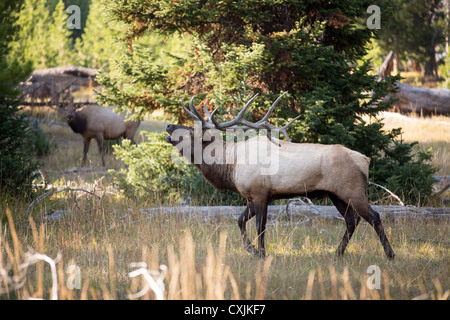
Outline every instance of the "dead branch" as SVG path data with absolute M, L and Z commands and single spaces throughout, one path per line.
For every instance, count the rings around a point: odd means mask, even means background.
M 31 208 L 44 199 L 51 195 L 67 191 L 84 192 L 91 195 L 95 197 L 99 200 L 101 200 L 101 197 L 94 193 L 84 189 L 76 188 L 77 189 L 71 188 L 65 188 L 65 189 L 47 192 L 41 195 L 32 202 L 28 207 L 25 213 L 26 219 L 29 216 Z
M 144 296 L 150 289 L 155 293 L 157 300 L 163 300 L 165 290 L 164 279 L 166 275 L 167 270 L 167 266 L 163 265 L 160 266 L 160 272 L 152 270 L 147 269 L 147 264 L 144 262 L 140 262 L 138 263 L 131 263 L 130 266 L 131 268 L 139 268 L 129 273 L 129 277 L 132 278 L 141 275 L 143 276 L 146 282 L 144 288 L 138 292 L 134 294 L 128 294 L 129 298 L 134 299 Z
M 19 289 L 25 285 L 26 281 L 27 273 L 28 269 L 31 265 L 35 264 L 40 261 L 47 262 L 50 266 L 51 273 L 52 277 L 52 291 L 51 300 L 58 300 L 58 285 L 56 264 L 60 261 L 61 255 L 62 254 L 58 253 L 55 259 L 50 258 L 49 256 L 32 251 L 30 251 L 25 254 L 25 261 L 19 265 L 18 270 L 18 274 L 10 277 L 10 268 L 3 266 L 1 254 L 0 257 L 0 277 L 5 284 L 7 284 L 6 289 L 0 288 L 0 293 L 4 293 Z
M 368 181 L 368 183 L 377 187 L 381 188 L 389 193 L 391 197 L 395 198 L 399 203 L 401 206 L 405 206 L 403 202 L 402 202 L 398 196 L 397 196 L 392 192 L 385 187 L 377 184 L 370 181 Z

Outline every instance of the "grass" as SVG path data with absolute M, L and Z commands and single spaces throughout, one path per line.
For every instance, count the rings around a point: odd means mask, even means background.
M 10 262 L 14 271 L 25 259 L 25 253 L 29 248 L 53 258 L 59 254 L 59 299 L 126 299 L 143 288 L 142 279 L 131 279 L 127 274 L 134 269 L 129 265 L 134 262 L 146 262 L 149 269 L 159 271 L 162 264 L 167 266 L 164 297 L 168 299 L 340 299 L 410 299 L 418 296 L 437 299 L 448 297 L 450 285 L 448 277 L 449 257 L 449 222 L 385 221 L 385 227 L 397 256 L 393 262 L 387 260 L 373 229 L 364 222 L 360 225 L 343 258 L 336 259 L 334 252 L 344 232 L 344 224 L 338 220 L 311 219 L 309 224 L 277 223 L 268 226 L 266 241 L 269 257 L 262 260 L 248 254 L 243 248 L 236 222 L 228 219 L 205 221 L 194 218 L 156 214 L 150 218 L 139 212 L 140 205 L 125 199 L 118 200 L 112 196 L 103 198 L 101 205 L 88 199 L 80 200 L 77 207 L 67 201 L 66 206 L 69 213 L 65 219 L 41 224 L 26 220 L 23 214 L 26 208 L 17 203 L 2 228 L 1 247 L 3 266 Z M 28 271 L 25 286 L 15 290 L 2 298 L 50 298 L 51 281 L 48 266 L 38 266 Z M 366 284 L 369 276 L 367 269 L 372 264 L 381 269 L 381 286 L 379 290 L 369 290 Z M 65 270 L 73 264 L 81 269 L 80 289 L 69 290 L 66 284 L 71 275 Z M 35 209 L 32 216 L 38 222 L 40 210 Z M 255 227 L 250 224 L 250 234 L 255 236 Z M 145 298 L 155 298 L 154 293 L 148 293 Z
M 403 133 L 401 137 L 405 142 L 419 141 L 419 144 L 416 149 L 428 150 L 430 147 L 433 151 L 433 158 L 431 164 L 436 167 L 440 168 L 436 175 L 450 175 L 450 118 L 445 116 L 438 116 L 424 117 L 416 114 L 412 114 L 405 116 L 395 113 L 389 112 L 385 112 L 380 115 L 384 120 L 384 129 L 389 130 L 396 128 L 402 128 Z
M 59 147 L 54 153 L 42 159 L 45 173 L 52 184 L 86 188 L 90 186 L 104 197 L 99 201 L 82 193 L 59 193 L 47 198 L 31 208 L 30 217 L 25 216 L 29 203 L 17 198 L 2 197 L 0 201 L 0 271 L 0 295 L 0 299 L 52 298 L 52 273 L 48 263 L 40 261 L 30 265 L 26 271 L 21 271 L 25 263 L 31 263 L 32 253 L 44 254 L 56 261 L 56 289 L 59 299 L 129 299 L 144 289 L 147 283 L 143 276 L 130 277 L 129 273 L 143 266 L 155 280 L 164 275 L 162 296 L 166 299 L 441 299 L 448 299 L 450 292 L 449 268 L 450 264 L 449 245 L 450 232 L 448 220 L 387 220 L 383 222 L 393 248 L 397 255 L 394 261 L 387 260 L 374 230 L 365 223 L 361 223 L 351 241 L 343 258 L 337 259 L 334 254 L 345 230 L 343 221 L 312 218 L 309 222 L 284 221 L 281 217 L 268 225 L 266 236 L 267 259 L 262 260 L 252 256 L 243 249 L 237 222 L 232 217 L 206 221 L 198 218 L 179 215 L 147 214 L 141 209 L 157 206 L 163 202 L 167 205 L 177 205 L 169 199 L 161 199 L 151 194 L 145 199 L 134 200 L 104 192 L 110 184 L 110 177 L 102 170 L 74 174 L 63 171 L 79 165 L 82 147 L 81 138 L 71 132 L 69 127 L 46 123 L 42 129 L 55 139 Z M 444 161 L 448 154 L 448 118 L 431 120 L 420 118 L 409 120 L 401 118 L 405 132 L 403 138 L 433 144 L 441 153 L 438 161 Z M 371 273 L 367 272 L 369 266 L 377 266 L 380 271 L 380 289 L 368 289 Z M 66 217 L 53 221 L 44 221 L 41 216 L 49 211 L 65 209 Z M 89 153 L 90 167 L 94 170 L 100 166 L 100 158 L 94 142 Z M 108 168 L 118 168 L 123 165 L 111 155 L 107 155 Z M 17 288 L 7 280 L 20 275 L 25 276 Z M 248 223 L 250 239 L 256 240 L 254 221 Z M 138 298 L 154 299 L 158 296 L 150 289 Z M 160 130 L 147 120 L 140 128 Z M 70 266 L 79 267 L 79 277 L 75 279 Z M 386 127 L 399 125 L 386 117 Z M 79 280 L 79 287 L 69 289 L 74 280 Z M 440 174 L 448 174 L 448 167 L 442 166 Z M 431 125 L 426 129 L 425 124 L 430 120 Z M 137 262 L 146 262 L 139 265 L 131 265 Z M 424 128 L 421 134 L 418 127 Z

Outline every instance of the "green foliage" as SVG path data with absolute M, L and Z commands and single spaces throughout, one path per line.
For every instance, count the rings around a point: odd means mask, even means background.
M 105 16 L 101 1 L 102 0 L 91 0 L 89 7 L 89 13 L 87 17 L 86 25 L 80 38 L 76 39 L 75 46 L 77 57 L 77 62 L 82 66 L 98 69 L 105 66 L 108 70 L 112 60 L 117 58 L 121 47 L 117 40 L 123 31 L 123 27 L 121 23 L 109 21 Z
M 14 40 L 10 42 L 10 56 L 18 59 L 22 61 L 31 62 L 36 69 L 60 66 L 72 63 L 73 59 L 73 54 L 71 48 L 71 33 L 66 24 L 68 16 L 65 10 L 63 1 L 59 0 L 54 7 L 55 9 L 51 11 L 47 1 L 37 0 L 24 0 L 21 10 L 15 13 L 15 21 L 14 25 L 17 29 L 17 35 Z
M 35 177 L 34 171 L 38 169 L 38 164 L 34 159 L 34 151 L 30 144 L 30 129 L 28 121 L 25 118 L 25 114 L 19 112 L 18 101 L 12 98 L 0 96 L 0 117 L 3 121 L 0 121 L 0 189 L 4 192 L 12 194 L 18 194 L 29 195 L 31 190 L 31 185 L 32 181 Z
M 433 193 L 432 186 L 435 181 L 433 176 L 439 169 L 433 168 L 429 163 L 432 157 L 432 150 L 425 151 L 419 150 L 417 156 L 413 156 L 412 147 L 416 144 L 406 144 L 396 141 L 393 147 L 386 151 L 388 156 L 372 159 L 373 176 L 370 178 L 385 186 L 403 199 L 407 199 L 408 204 L 421 205 L 433 200 Z M 371 191 L 373 199 L 379 198 L 379 191 Z
M 63 0 L 59 0 L 52 14 L 52 22 L 48 29 L 50 36 L 50 42 L 47 50 L 49 50 L 48 57 L 49 61 L 46 63 L 47 67 L 53 67 L 67 65 L 73 63 L 74 58 L 73 54 L 72 45 L 71 32 L 67 26 L 67 21 L 68 17 Z
M 15 17 L 20 7 L 21 1 L 16 1 L 0 0 L 0 96 L 9 97 L 14 96 L 18 92 L 13 88 L 19 82 L 27 77 L 31 71 L 31 64 L 27 64 L 19 63 L 20 60 L 15 57 L 9 57 L 10 43 L 16 38 L 17 28 L 15 25 Z
M 31 126 L 24 113 L 19 109 L 20 101 L 16 98 L 17 92 L 14 87 L 28 76 L 31 70 L 30 63 L 20 63 L 18 58 L 10 56 L 10 41 L 15 39 L 16 33 L 19 29 L 14 20 L 22 3 L 0 0 L 0 33 L 3 37 L 0 37 L 0 120 L 0 192 L 14 195 L 19 194 L 27 196 L 32 195 L 32 182 L 35 176 L 35 172 L 39 166 L 33 157 L 43 155 L 51 149 L 51 144 L 36 124 Z
M 246 116 L 254 121 L 261 117 L 280 93 L 287 91 L 287 95 L 272 114 L 271 122 L 276 125 L 282 125 L 299 114 L 301 118 L 292 125 L 290 136 L 294 141 L 345 145 L 374 159 L 371 165 L 375 182 L 388 183 L 387 187 L 398 187 L 388 177 L 405 177 L 408 165 L 418 170 L 417 179 L 425 178 L 414 184 L 415 192 L 403 192 L 411 203 L 417 200 L 413 193 L 428 192 L 426 179 L 430 178 L 431 167 L 422 160 L 414 160 L 411 154 L 412 144 L 396 143 L 400 130 L 385 131 L 381 121 L 365 123 L 363 115 L 376 119 L 378 112 L 388 110 L 392 102 L 384 100 L 399 77 L 388 77 L 380 82 L 371 74 L 370 61 L 363 60 L 373 39 L 379 32 L 365 27 L 366 12 L 369 2 L 352 0 L 335 2 L 311 0 L 299 1 L 255 1 L 235 2 L 213 1 L 201 2 L 160 0 L 150 2 L 116 0 L 109 1 L 105 8 L 109 19 L 124 22 L 128 28 L 124 35 L 129 49 L 114 65 L 115 75 L 104 75 L 98 80 L 106 89 L 99 96 L 100 102 L 118 105 L 134 110 L 140 115 L 162 108 L 178 123 L 188 121 L 178 103 L 182 97 L 197 95 L 196 106 L 208 98 L 213 106 L 221 106 L 222 120 L 234 116 L 253 93 L 261 93 Z M 152 58 L 150 50 L 135 43 L 146 35 L 147 29 L 165 35 L 177 34 L 188 44 L 185 55 L 162 65 Z M 392 171 L 378 170 L 376 163 L 384 158 Z M 389 1 L 377 1 L 377 5 L 386 9 Z M 382 19 L 386 19 L 390 10 L 382 10 Z
M 145 132 L 144 133 L 151 141 L 145 142 L 133 146 L 129 140 L 123 140 L 121 145 L 114 145 L 114 154 L 123 161 L 127 168 L 117 172 L 113 170 L 110 171 L 115 175 L 117 186 L 120 190 L 129 196 L 146 196 L 156 193 L 162 197 L 177 198 L 181 198 L 176 189 L 180 181 L 175 177 L 185 176 L 187 170 L 187 166 L 182 164 L 178 165 L 173 162 L 171 157 L 172 149 L 164 140 L 164 134 L 160 134 Z
M 450 54 L 448 54 L 445 59 L 443 64 L 439 66 L 439 72 L 440 76 L 444 79 L 443 83 L 441 83 L 440 87 L 443 88 L 450 89 Z
M 178 65 L 185 62 L 182 52 L 185 40 L 177 37 L 173 37 L 166 41 L 162 36 L 155 34 L 147 34 L 132 45 L 132 54 L 127 50 L 122 52 L 121 56 L 113 61 L 110 73 L 100 73 L 96 80 L 105 87 L 96 97 L 99 102 L 106 105 L 111 104 L 116 105 L 120 111 L 126 108 L 133 109 L 137 117 L 165 106 L 166 118 L 173 120 L 180 115 L 179 100 L 172 99 L 169 92 L 176 83 Z
M 29 148 L 31 148 L 33 155 L 38 158 L 44 156 L 48 155 L 58 147 L 55 141 L 50 140 L 42 130 L 39 125 L 39 121 L 35 120 L 34 119 L 29 127 L 28 143 L 27 144 Z

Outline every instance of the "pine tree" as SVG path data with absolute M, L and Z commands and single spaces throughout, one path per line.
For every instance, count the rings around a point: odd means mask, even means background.
M 52 23 L 49 29 L 50 38 L 49 36 L 48 58 L 47 68 L 48 67 L 64 66 L 72 63 L 74 58 L 74 53 L 72 49 L 71 31 L 68 29 L 67 24 L 68 15 L 66 12 L 63 0 L 59 0 L 57 3 L 52 15 Z
M 398 56 L 398 64 L 402 60 L 410 60 L 415 62 L 423 68 L 425 75 L 433 76 L 437 77 L 438 65 L 436 58 L 436 48 L 444 44 L 445 15 L 444 0 L 393 0 L 394 10 L 392 16 L 386 21 L 381 29 L 379 42 L 382 48 L 386 53 L 393 49 Z
M 439 68 L 439 72 L 441 76 L 444 80 L 442 84 L 440 86 L 443 88 L 450 89 L 450 54 L 448 54 L 444 60 L 444 62 Z
M 71 33 L 66 24 L 67 18 L 67 14 L 64 8 L 64 4 L 62 0 L 58 1 L 52 13 L 49 6 L 46 1 L 38 0 L 25 0 L 20 11 L 15 14 L 16 19 L 15 26 L 18 31 L 18 36 L 10 45 L 11 49 L 10 54 L 11 57 L 17 57 L 24 61 L 30 61 L 35 69 L 54 67 L 72 63 L 71 39 L 70 38 Z
M 100 0 L 92 0 L 89 8 L 89 12 L 86 23 L 82 36 L 76 40 L 75 48 L 77 52 L 77 59 L 79 64 L 83 66 L 98 69 L 118 57 L 120 46 L 115 39 L 120 37 L 123 31 L 119 23 L 111 23 L 106 17 Z
M 25 0 L 19 12 L 16 12 L 16 19 L 15 26 L 18 30 L 18 35 L 15 41 L 11 43 L 11 50 L 10 55 L 13 57 L 18 57 L 20 60 L 32 62 L 35 68 L 42 68 L 47 64 L 45 52 L 48 42 L 46 37 L 47 33 L 46 30 L 51 22 L 50 16 L 46 6 L 46 2 L 37 0 Z
M 11 2 L 7 0 L 0 0 L 0 77 L 0 96 L 5 97 L 9 97 L 13 96 L 17 93 L 14 89 L 14 87 L 19 81 L 23 79 L 29 74 L 31 69 L 29 64 L 27 65 L 23 65 L 19 63 L 17 58 L 9 59 L 10 43 L 16 39 L 17 34 L 17 30 L 14 25 L 16 14 L 19 10 L 21 3 L 20 1 L 16 2 Z
M 25 118 L 25 114 L 19 112 L 19 102 L 16 97 L 17 92 L 13 87 L 27 77 L 31 71 L 31 65 L 27 64 L 19 63 L 20 60 L 9 57 L 9 42 L 15 40 L 17 30 L 14 26 L 14 19 L 20 7 L 21 2 L 17 1 L 0 0 L 0 117 L 0 191 L 12 194 L 19 194 L 30 195 L 32 181 L 35 175 L 34 172 L 38 167 L 38 163 L 33 159 L 33 152 L 29 145 L 30 137 L 30 129 L 28 121 Z
M 366 55 L 368 45 L 377 32 L 366 27 L 368 1 L 352 0 L 330 2 L 325 0 L 283 1 L 180 1 L 162 0 L 150 2 L 116 0 L 108 2 L 106 9 L 110 18 L 126 23 L 128 27 L 125 37 L 129 47 L 116 66 L 119 73 L 115 77 L 103 76 L 100 80 L 106 90 L 98 97 L 103 102 L 128 107 L 142 114 L 162 107 L 179 122 L 186 120 L 179 103 L 181 97 L 197 95 L 196 104 L 207 96 L 214 106 L 220 105 L 225 112 L 224 118 L 234 114 L 252 94 L 259 92 L 260 96 L 249 115 L 254 120 L 258 119 L 282 91 L 290 92 L 270 119 L 276 125 L 281 125 L 298 115 L 302 116 L 292 127 L 290 137 L 297 142 L 339 143 L 372 157 L 372 175 L 376 182 L 386 184 L 393 175 L 399 181 L 397 185 L 399 193 L 410 194 L 414 172 L 402 169 L 416 160 L 428 169 L 425 158 L 415 160 L 412 156 L 412 145 L 394 142 L 402 130 L 384 131 L 382 121 L 364 122 L 363 115 L 375 119 L 378 113 L 390 107 L 391 102 L 383 100 L 398 77 L 390 77 L 378 82 L 370 72 L 369 61 L 357 64 Z M 190 41 L 187 57 L 179 58 L 174 65 L 162 65 L 151 59 L 145 49 L 133 43 L 149 30 L 167 35 L 180 34 Z M 427 170 L 420 183 L 413 183 L 423 194 L 431 195 L 431 176 Z M 384 15 L 389 1 L 377 1 Z

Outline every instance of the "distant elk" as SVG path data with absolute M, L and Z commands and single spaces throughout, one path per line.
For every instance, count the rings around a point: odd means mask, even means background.
M 262 120 L 252 123 L 243 118 L 245 112 L 256 97 L 256 94 L 244 107 L 234 120 L 223 123 L 218 123 L 214 116 L 217 108 L 210 114 L 205 102 L 204 107 L 207 120 L 203 118 L 190 99 L 189 110 L 181 103 L 186 113 L 202 126 L 201 141 L 197 143 L 202 152 L 209 151 L 211 144 L 220 145 L 216 149 L 222 161 L 211 162 L 204 159 L 195 164 L 209 183 L 219 190 L 230 190 L 241 194 L 247 201 L 247 207 L 238 219 L 238 223 L 245 247 L 248 251 L 261 257 L 265 257 L 264 239 L 268 206 L 273 200 L 302 196 L 317 198 L 329 197 L 346 221 L 346 231 L 336 253 L 339 256 L 343 254 L 352 235 L 361 218 L 365 219 L 375 230 L 388 258 L 392 259 L 395 255 L 384 232 L 379 213 L 369 206 L 366 191 L 368 180 L 368 171 L 370 159 L 341 145 L 326 145 L 306 143 L 291 143 L 286 130 L 295 119 L 282 128 L 277 128 L 267 122 L 281 96 L 276 100 Z M 216 129 L 224 131 L 228 129 L 239 129 L 243 130 L 256 129 L 277 130 L 285 136 L 288 142 L 268 136 L 257 136 L 242 142 L 228 142 L 218 138 L 204 139 L 207 129 Z M 165 128 L 169 134 L 165 139 L 178 149 L 183 156 L 193 162 L 196 152 L 195 143 L 191 143 L 191 148 L 180 147 L 186 145 L 186 141 L 194 141 L 196 132 L 195 128 L 179 125 L 170 124 Z M 240 158 L 246 151 L 266 149 L 275 145 L 275 155 L 271 159 L 280 163 L 277 171 L 271 174 L 261 172 L 264 166 L 260 163 L 243 163 Z M 247 221 L 256 215 L 256 226 L 258 237 L 258 248 L 253 247 L 247 236 L 246 227 Z
M 72 103 L 65 107 L 66 113 L 67 121 L 73 132 L 80 134 L 83 138 L 84 145 L 82 163 L 83 167 L 85 164 L 90 145 L 91 139 L 94 138 L 97 140 L 99 151 L 101 155 L 102 166 L 105 166 L 104 151 L 104 140 L 113 140 L 122 137 L 130 140 L 135 144 L 134 137 L 141 121 L 134 121 L 126 120 L 125 114 L 118 114 L 113 111 L 115 107 L 104 107 L 94 104 L 86 105 L 78 109 L 75 104 Z

